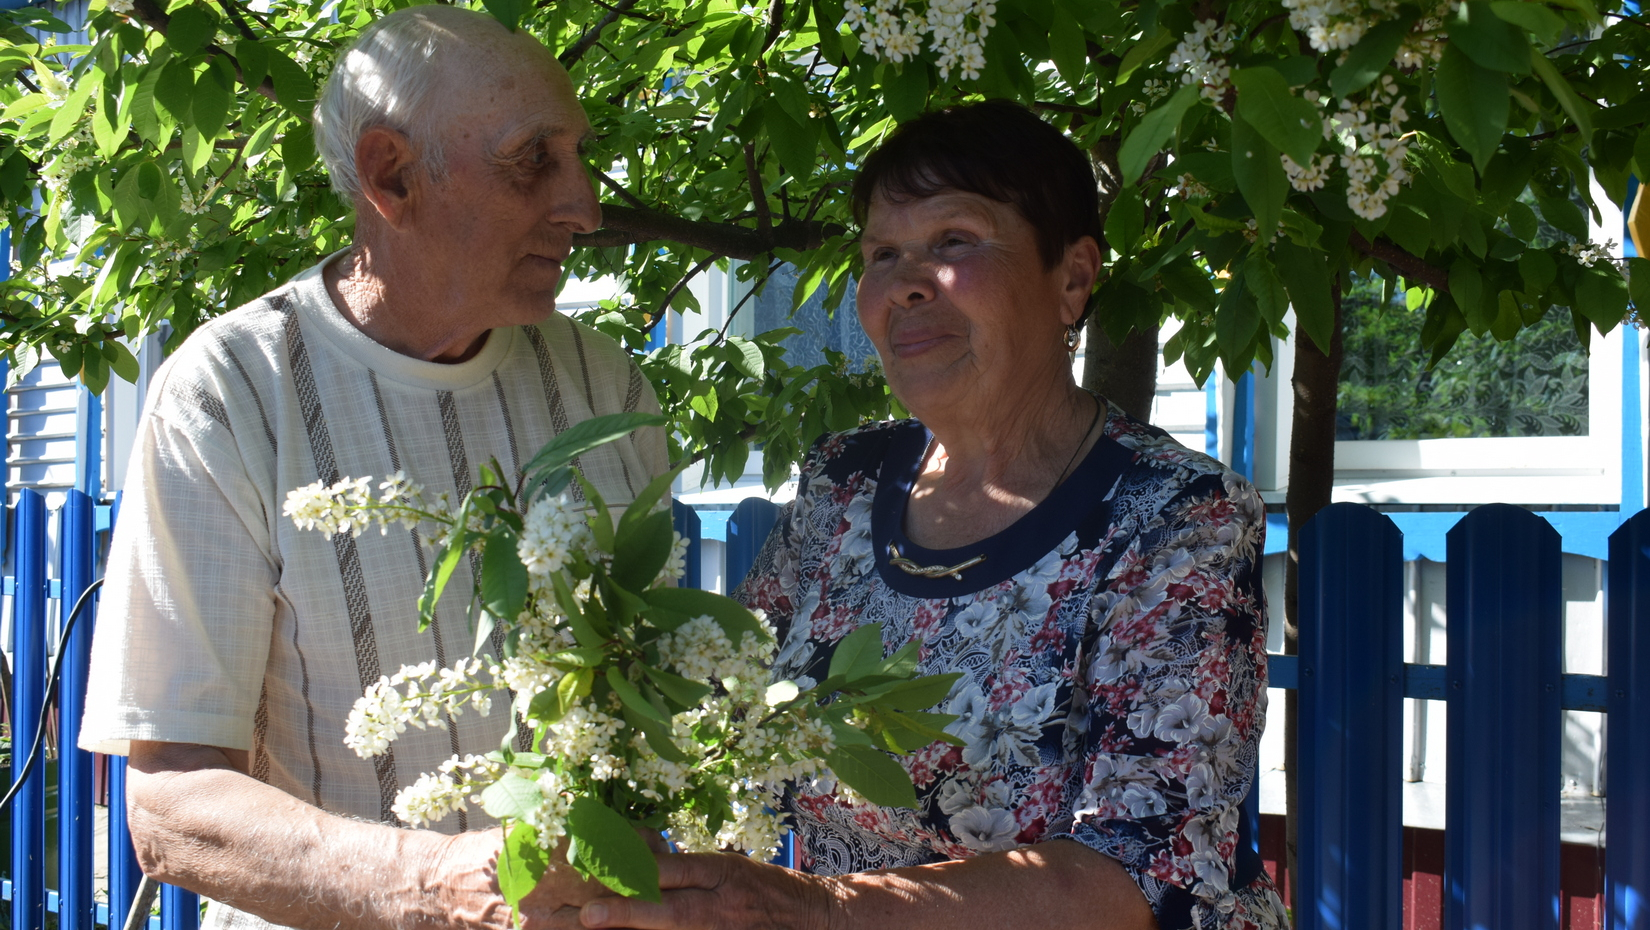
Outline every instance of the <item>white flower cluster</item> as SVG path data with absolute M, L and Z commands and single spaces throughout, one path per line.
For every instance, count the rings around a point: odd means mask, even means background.
M 776 854 L 782 837 L 788 828 L 780 815 L 773 812 L 773 798 L 768 790 L 747 782 L 747 786 L 733 803 L 734 815 L 713 835 L 708 832 L 704 818 L 691 812 L 679 812 L 671 816 L 668 821 L 672 841 L 685 852 L 712 852 L 730 848 L 745 851 L 753 858 L 770 861 Z
M 122 15 L 128 15 L 134 10 L 134 4 L 133 0 L 106 0 L 106 8 L 111 12 Z
M 420 489 L 408 482 L 404 474 L 398 472 L 378 485 L 379 495 L 373 496 L 370 476 L 353 479 L 342 479 L 330 486 L 321 481 L 290 491 L 284 503 L 282 512 L 301 530 L 319 529 L 329 540 L 334 534 L 347 533 L 357 538 L 370 526 L 376 524 L 386 533 L 390 523 L 399 523 L 412 529 L 419 521 L 417 515 L 406 505 L 407 501 L 419 497 Z
M 66 100 L 72 91 L 72 85 L 58 73 L 47 68 L 35 71 L 35 80 L 38 87 L 48 98 L 51 104 L 60 104 Z
M 1314 50 L 1321 53 L 1348 50 L 1357 44 L 1371 27 L 1395 14 L 1399 4 L 1394 0 L 1283 0 L 1283 5 L 1289 12 L 1290 27 L 1299 33 L 1303 33 Z
M 1143 115 L 1151 105 L 1169 94 L 1172 86 L 1164 81 L 1154 78 L 1148 78 L 1142 85 L 1141 92 L 1143 99 L 1137 99 L 1130 103 L 1130 109 L 1138 115 Z
M 1410 141 L 1402 128 L 1408 117 L 1404 104 L 1406 98 L 1400 94 L 1392 74 L 1384 74 L 1370 89 L 1366 98 L 1360 101 L 1342 99 L 1339 110 L 1331 119 L 1335 135 L 1348 149 L 1340 158 L 1341 167 L 1348 172 L 1348 206 L 1363 219 L 1373 220 L 1385 215 L 1387 200 L 1396 194 L 1410 178 L 1405 162 Z M 1383 108 L 1386 112 L 1385 119 L 1380 118 Z
M 493 683 L 480 681 L 475 677 L 482 669 L 481 659 L 459 659 L 451 668 L 442 668 L 433 661 L 401 668 L 394 676 L 383 676 L 357 700 L 346 721 L 344 743 L 362 758 L 371 758 L 387 751 L 391 742 L 410 725 L 421 729 L 432 725 L 445 728 L 447 716 L 458 716 L 467 702 L 483 717 L 490 712 Z M 410 685 L 404 693 L 400 687 Z
M 1614 260 L 1618 247 L 1616 240 L 1607 240 L 1603 245 L 1586 242 L 1575 242 L 1569 243 L 1564 246 L 1565 251 L 1585 266 L 1592 267 L 1601 262 L 1609 263 Z
M 710 616 L 699 616 L 659 638 L 658 645 L 661 662 L 689 680 L 720 683 L 732 690 L 731 682 L 753 687 L 766 684 L 766 666 L 775 649 L 771 636 L 765 640 L 750 632 L 744 633 L 737 651 L 721 625 Z
M 1188 199 L 1207 199 L 1212 196 L 1212 191 L 1190 174 L 1182 173 L 1175 183 L 1181 196 Z
M 545 577 L 561 571 L 580 557 L 587 556 L 593 544 L 593 538 L 585 517 L 572 507 L 566 495 L 543 497 L 529 507 L 518 544 L 518 555 L 530 574 Z
M 588 702 L 573 708 L 559 720 L 549 726 L 541 750 L 547 755 L 589 767 L 591 778 L 597 781 L 611 781 L 624 775 L 623 747 L 619 740 L 620 733 L 626 726 L 625 721 L 596 709 Z
M 995 24 L 996 0 L 928 0 L 926 12 L 913 7 L 905 0 L 874 0 L 869 7 L 859 0 L 844 0 L 845 22 L 858 35 L 863 45 L 885 60 L 896 63 L 913 58 L 921 51 L 923 34 L 930 36 L 929 48 L 936 53 L 942 79 L 949 80 L 954 71 L 964 80 L 977 80 L 985 64 L 983 42 Z
M 1307 166 L 1298 165 L 1289 155 L 1283 154 L 1280 159 L 1293 189 L 1304 192 L 1323 188 L 1334 161 L 1333 155 L 1314 155 Z
M 55 194 L 63 192 L 75 176 L 81 172 L 92 168 L 101 163 L 95 154 L 95 144 L 90 123 L 82 121 L 74 132 L 63 139 L 55 148 L 56 155 L 41 168 L 40 175 L 48 189 Z M 64 82 L 56 81 L 60 86 Z M 46 84 L 42 81 L 43 90 Z
M 216 185 L 197 195 L 185 185 L 180 192 L 180 211 L 192 215 L 199 215 L 207 212 L 216 193 Z
M 655 581 L 655 586 L 669 583 L 683 578 L 686 573 L 686 556 L 689 546 L 689 542 L 687 538 L 673 531 L 673 540 L 671 550 L 666 562 Z
M 1168 67 L 1169 72 L 1182 72 L 1182 83 L 1199 86 L 1201 96 L 1208 100 L 1217 102 L 1224 98 L 1229 86 L 1231 68 L 1224 55 L 1234 50 L 1238 33 L 1235 26 L 1220 24 L 1212 20 L 1198 20 L 1190 32 L 1185 35 L 1170 56 Z

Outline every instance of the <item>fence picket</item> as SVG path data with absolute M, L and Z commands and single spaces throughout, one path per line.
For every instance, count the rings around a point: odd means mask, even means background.
M 1650 930 L 1650 810 L 1650 511 L 1642 511 L 1610 536 L 1606 599 L 1607 619 L 1607 712 L 1608 730 L 1606 830 L 1609 850 L 1605 860 L 1605 930 Z
M 1351 927 L 1394 928 L 1402 927 L 1402 852 L 1403 562 L 1402 535 L 1391 519 L 1365 506 L 1341 503 L 1319 512 L 1302 531 L 1299 592 L 1300 784 L 1300 879 L 1302 888 L 1317 889 L 1296 916 L 1300 930 L 1344 930 Z
M 77 747 L 86 692 L 95 603 L 87 603 L 70 636 L 59 645 L 63 652 L 59 689 L 59 927 L 63 930 L 94 930 L 95 910 L 92 867 L 95 818 L 93 804 L 93 756 Z M 66 624 L 73 605 L 94 580 L 95 506 L 91 498 L 77 490 L 70 492 L 59 514 L 62 589 L 59 600 L 61 623 Z
M 741 583 L 753 564 L 781 511 L 781 507 L 761 498 L 747 498 L 736 507 L 728 525 L 725 590 L 730 593 Z
M 1559 924 L 1562 609 L 1560 536 L 1545 520 L 1521 508 L 1496 503 L 1474 509 L 1447 533 L 1448 743 L 1446 789 L 1445 930 L 1557 928 Z
M 13 606 L 13 676 L 11 702 L 12 776 L 18 773 L 36 736 L 39 711 L 45 697 L 45 614 L 48 591 L 46 568 L 46 515 L 44 498 L 30 488 L 19 493 L 14 527 L 15 596 Z M 12 927 L 43 927 L 45 908 L 44 866 L 45 802 L 45 767 L 42 759 L 13 799 L 11 812 L 12 892 Z
M 688 542 L 684 560 L 684 575 L 680 582 L 681 586 L 696 589 L 702 587 L 702 543 L 701 520 L 692 507 L 675 499 L 672 503 L 673 511 L 673 523 L 675 531 Z

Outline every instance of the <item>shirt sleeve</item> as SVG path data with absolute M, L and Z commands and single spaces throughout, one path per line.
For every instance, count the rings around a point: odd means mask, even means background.
M 1068 836 L 1120 862 L 1143 891 L 1162 930 L 1192 928 L 1195 908 L 1211 914 L 1230 910 L 1240 805 L 1249 790 L 1265 713 L 1265 606 L 1259 562 L 1265 529 L 1264 507 L 1250 485 L 1228 473 L 1199 476 L 1173 497 L 1124 553 L 1091 603 L 1093 641 L 1086 648 L 1080 697 L 1087 702 L 1081 774 L 1073 780 L 1075 822 Z
M 277 567 L 270 548 L 267 507 L 247 475 L 228 428 L 215 422 L 177 423 L 150 412 L 139 428 L 115 527 L 92 652 L 88 694 L 80 738 L 84 750 L 126 755 L 130 740 L 186 742 L 244 750 L 251 749 L 253 722 L 266 670 L 277 602 Z

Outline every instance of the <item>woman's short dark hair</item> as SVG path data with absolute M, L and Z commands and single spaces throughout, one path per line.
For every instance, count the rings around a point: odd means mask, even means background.
M 1062 133 L 1019 104 L 1006 100 L 990 100 L 926 113 L 901 125 L 865 160 L 850 192 L 855 217 L 863 227 L 871 199 L 878 194 L 895 198 L 922 198 L 950 190 L 973 193 L 1015 206 L 1034 229 L 1045 268 L 1052 268 L 1061 260 L 1067 247 L 1087 235 L 1100 240 L 1098 193 L 1093 168 L 1084 153 Z

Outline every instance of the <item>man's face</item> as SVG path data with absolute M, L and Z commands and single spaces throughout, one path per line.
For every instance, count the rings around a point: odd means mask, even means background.
M 601 225 L 600 209 L 581 156 L 581 145 L 591 129 L 566 73 L 543 45 L 521 33 L 500 40 L 496 47 L 448 65 L 447 89 L 431 102 L 447 117 L 435 129 L 443 133 L 447 177 L 423 183 L 424 195 L 415 202 L 408 231 L 416 242 L 415 252 L 442 272 L 426 277 L 446 283 L 438 297 L 464 317 L 459 325 L 505 326 L 539 323 L 553 311 L 555 291 L 575 233 L 592 232 Z

